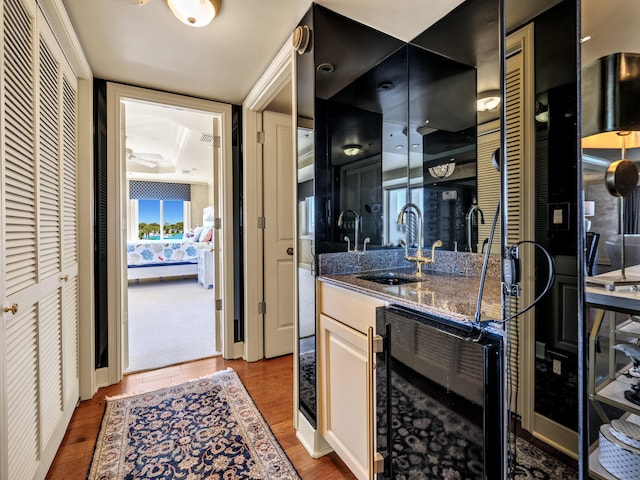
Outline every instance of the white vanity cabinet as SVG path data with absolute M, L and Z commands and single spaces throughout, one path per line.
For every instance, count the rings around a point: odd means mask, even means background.
M 363 294 L 319 281 L 318 285 L 319 325 L 318 369 L 319 383 L 319 423 L 320 433 L 355 475 L 360 480 L 374 479 L 375 433 L 375 395 L 374 358 L 376 307 L 383 306 L 385 302 Z

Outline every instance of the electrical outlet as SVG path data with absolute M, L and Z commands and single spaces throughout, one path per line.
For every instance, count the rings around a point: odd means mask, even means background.
M 561 361 L 558 359 L 554 359 L 552 369 L 553 369 L 553 373 L 557 375 L 561 375 Z

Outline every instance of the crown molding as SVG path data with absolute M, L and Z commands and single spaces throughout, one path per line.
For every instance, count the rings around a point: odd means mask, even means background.
M 91 79 L 93 75 L 90 67 L 67 12 L 61 0 L 37 0 L 37 4 L 45 17 L 74 73 L 80 79 Z

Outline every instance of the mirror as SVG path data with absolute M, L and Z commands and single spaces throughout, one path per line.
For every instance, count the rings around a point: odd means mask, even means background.
M 407 161 L 408 139 L 406 132 L 407 102 L 406 48 L 402 47 L 328 99 L 318 100 L 317 104 L 327 120 L 327 137 L 332 185 L 330 216 L 326 219 L 329 230 L 329 241 L 322 249 L 326 251 L 359 251 L 397 245 L 397 241 L 391 237 L 385 223 L 384 207 L 387 202 L 383 188 L 383 183 L 396 182 L 404 189 L 407 181 Z
M 622 197 L 613 196 L 607 191 L 605 175 L 611 164 L 621 159 L 629 160 L 640 166 L 640 149 L 637 142 L 638 107 L 638 58 L 636 18 L 640 15 L 640 5 L 634 2 L 602 2 L 582 0 L 582 35 L 586 40 L 581 44 L 582 62 L 582 208 L 585 236 L 585 303 L 584 307 L 585 335 L 588 339 L 586 378 L 588 400 L 585 444 L 588 451 L 588 471 L 592 478 L 632 478 L 637 472 L 634 457 L 625 441 L 620 441 L 619 429 L 632 422 L 631 428 L 639 429 L 640 400 L 637 393 L 638 381 L 632 357 L 640 332 L 635 316 L 640 308 L 637 295 L 629 292 L 632 287 L 618 286 L 607 292 L 603 286 L 607 282 L 619 282 L 622 265 L 622 232 L 625 236 L 624 261 L 626 282 L 632 284 L 639 280 L 636 265 L 640 264 L 640 216 L 638 187 Z M 610 120 L 607 131 L 625 130 L 632 133 L 624 136 L 626 151 L 622 151 L 622 142 L 613 145 L 599 138 L 603 119 L 593 107 L 604 102 L 603 90 L 620 96 L 616 102 L 608 95 L 604 111 Z M 598 70 L 610 72 L 609 78 L 618 78 L 616 62 L 634 67 L 624 77 L 624 89 L 604 88 L 596 84 L 600 77 L 592 74 Z M 619 459 L 607 454 L 608 451 L 621 451 Z M 605 306 L 602 301 L 605 294 L 608 300 Z
M 420 203 L 430 223 L 425 226 L 424 238 L 427 245 L 441 238 L 444 250 L 483 253 L 488 246 L 491 222 L 500 199 L 500 176 L 492 165 L 492 156 L 500 144 L 501 83 L 499 53 L 500 40 L 499 5 L 497 1 L 476 0 L 465 2 L 412 41 L 410 68 L 410 80 L 412 99 L 410 103 L 410 117 L 411 131 L 419 134 L 415 142 L 419 144 L 422 155 L 420 163 L 412 161 L 412 179 L 422 177 L 423 196 Z M 498 229 L 490 252 L 497 254 L 500 250 Z M 461 39 L 460 31 L 466 32 Z
M 404 42 L 314 4 L 299 25 L 308 27 L 312 35 L 307 49 L 297 56 L 298 148 L 298 204 L 299 286 L 298 290 L 299 320 L 299 408 L 312 425 L 316 426 L 315 373 L 315 281 L 318 254 L 351 250 L 373 249 L 385 247 L 383 218 L 384 204 L 382 181 L 384 172 L 394 170 L 406 181 L 406 138 L 402 140 L 407 114 L 406 50 Z M 395 149 L 399 142 L 404 142 L 403 150 Z
M 578 289 L 577 263 L 576 118 L 576 2 L 572 0 L 517 1 L 467 0 L 408 44 L 371 29 L 314 4 L 304 20 L 313 33 L 310 49 L 297 57 L 299 115 L 313 119 L 314 152 L 313 201 L 315 210 L 310 250 L 311 271 L 316 273 L 317 254 L 362 249 L 368 237 L 367 250 L 394 248 L 407 232 L 398 230 L 395 222 L 399 208 L 410 200 L 423 208 L 426 244 L 439 236 L 449 250 L 500 253 L 500 243 L 509 244 L 522 239 L 534 239 L 549 249 L 562 270 L 547 300 L 539 304 L 512 340 L 524 362 L 510 367 L 510 405 L 510 429 L 520 437 L 543 436 L 565 453 L 577 453 L 576 414 L 579 397 L 575 380 L 578 367 L 576 326 Z M 492 157 L 501 142 L 501 105 L 478 110 L 478 98 L 502 97 L 503 85 L 500 54 L 502 12 L 506 18 L 506 33 L 513 34 L 527 24 L 534 34 L 528 41 L 529 57 L 522 61 L 515 46 L 507 52 L 507 62 L 525 62 L 532 76 L 524 88 L 507 86 L 507 119 L 517 110 L 533 129 L 528 133 L 507 138 L 509 160 L 520 158 L 533 169 L 519 180 L 520 189 L 509 201 L 508 232 L 497 231 L 493 246 L 484 244 L 500 198 L 500 177 L 492 165 Z M 532 251 L 525 254 L 528 288 L 532 301 L 546 279 L 536 268 L 544 259 Z M 315 404 L 300 396 L 300 409 L 315 426 Z M 299 376 L 315 393 L 315 363 Z M 531 211 L 516 211 L 517 200 L 526 195 Z M 568 399 L 574 413 L 555 407 L 559 398 Z M 514 144 L 514 138 L 527 138 L 531 149 Z M 300 340 L 300 352 L 304 342 L 314 344 L 314 334 Z M 561 222 L 555 224 L 555 210 L 548 207 L 557 205 Z M 559 360 L 561 374 L 554 373 L 553 366 Z M 305 210 L 299 196 L 299 219 Z M 299 306 L 308 292 L 299 291 Z M 456 108 L 443 106 L 445 96 Z M 529 303 L 523 296 L 520 307 Z
M 470 66 L 411 44 L 409 50 L 410 106 L 409 127 L 412 137 L 412 151 L 421 154 L 422 168 L 412 172 L 411 196 L 421 208 L 425 221 L 423 227 L 423 243 L 428 246 L 441 239 L 443 250 L 478 252 L 478 219 L 484 220 L 484 215 L 477 205 L 477 169 L 476 70 L 475 66 Z M 421 186 L 416 180 L 421 178 Z

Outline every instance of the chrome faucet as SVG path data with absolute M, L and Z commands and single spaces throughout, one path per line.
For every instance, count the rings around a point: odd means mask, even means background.
M 472 247 L 472 236 L 473 227 L 478 225 L 477 216 L 475 215 L 480 214 L 480 223 L 483 224 L 485 223 L 484 216 L 482 209 L 474 202 L 468 211 L 466 215 L 466 224 L 467 244 L 467 248 L 469 252 L 473 252 L 474 250 Z M 477 243 L 475 249 L 477 252 Z
M 422 249 L 422 214 L 418 206 L 413 203 L 407 203 L 402 208 L 399 213 L 397 221 L 398 225 L 404 225 L 404 215 L 406 210 L 410 208 L 414 210 L 418 219 L 417 236 L 417 249 L 414 256 L 409 255 L 406 243 L 402 242 L 400 244 L 404 244 L 405 252 L 405 258 L 409 261 L 416 263 L 416 275 L 422 275 L 422 266 L 425 264 L 435 263 L 435 248 L 442 246 L 442 240 L 437 240 L 432 244 L 431 253 L 431 257 L 424 257 Z
M 340 213 L 337 224 L 339 228 L 343 226 L 343 218 L 345 214 L 349 213 L 353 214 L 355 219 L 354 232 L 354 243 L 353 252 L 358 252 L 358 247 L 359 231 L 361 227 L 361 218 L 359 214 L 355 210 L 351 209 L 345 209 Z M 347 249 L 349 251 L 349 243 Z

